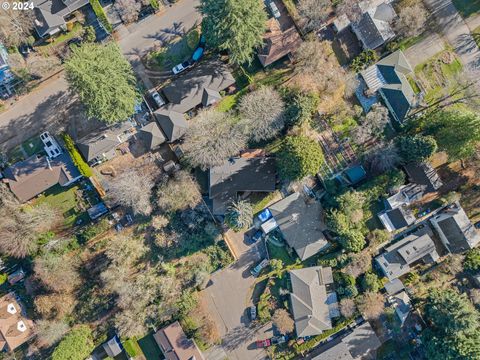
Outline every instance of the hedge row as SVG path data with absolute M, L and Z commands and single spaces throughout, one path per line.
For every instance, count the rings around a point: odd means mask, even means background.
M 151 5 L 153 9 L 158 10 L 160 6 L 158 0 L 150 0 L 150 5 Z
M 90 3 L 96 15 L 99 20 L 103 25 L 108 32 L 110 33 L 114 30 L 109 22 L 107 17 L 99 1 L 100 0 L 90 0 Z
M 76 148 L 74 144 L 73 140 L 68 134 L 64 133 L 62 136 L 66 147 L 73 161 L 73 162 L 79 170 L 82 175 L 86 177 L 91 177 L 93 174 L 91 169 L 87 163 L 85 162 Z

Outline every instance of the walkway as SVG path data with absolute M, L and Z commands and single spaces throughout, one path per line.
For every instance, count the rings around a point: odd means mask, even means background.
M 465 67 L 472 69 L 480 69 L 480 51 L 471 34 L 468 26 L 464 19 L 460 15 L 451 0 L 425 0 L 425 3 L 436 19 L 440 29 L 450 44 L 454 47 L 455 51 L 459 56 Z

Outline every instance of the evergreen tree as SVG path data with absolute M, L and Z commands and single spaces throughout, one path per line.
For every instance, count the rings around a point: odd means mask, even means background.
M 52 356 L 52 360 L 82 360 L 86 359 L 94 348 L 93 338 L 91 329 L 87 325 L 82 325 L 76 328 L 75 328 L 68 333 L 55 349 Z
M 403 136 L 398 138 L 397 142 L 397 146 L 399 154 L 402 158 L 404 162 L 409 163 L 410 162 L 421 163 L 427 160 L 436 152 L 438 147 L 435 138 L 431 136 L 426 136 L 416 135 L 414 136 Z
M 203 16 L 202 27 L 202 31 L 206 38 L 207 44 L 220 50 L 228 50 L 232 63 L 241 64 L 252 61 L 254 49 L 262 44 L 266 26 L 267 15 L 265 11 L 263 1 L 259 0 L 201 0 L 200 11 Z
M 135 88 L 136 80 L 131 65 L 122 55 L 118 46 L 114 42 L 106 45 L 86 43 L 79 47 L 73 47 L 71 57 L 65 64 L 67 79 L 71 87 L 78 95 L 85 107 L 89 117 L 94 117 L 108 123 L 124 121 L 134 113 L 134 108 L 139 96 Z
M 277 158 L 277 163 L 280 175 L 283 179 L 294 180 L 301 179 L 308 175 L 314 175 L 319 171 L 324 159 L 323 153 L 321 147 L 316 141 L 304 136 L 287 136 L 284 140 Z

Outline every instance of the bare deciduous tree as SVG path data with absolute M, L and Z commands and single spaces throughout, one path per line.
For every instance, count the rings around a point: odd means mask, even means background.
M 133 265 L 146 253 L 147 249 L 143 242 L 143 239 L 139 237 L 132 237 L 124 235 L 118 235 L 109 240 L 105 252 L 106 256 L 109 258 L 116 267 L 129 267 Z
M 401 157 L 398 153 L 397 148 L 392 144 L 388 144 L 385 146 L 380 146 L 370 152 L 366 158 L 366 162 L 370 170 L 374 173 L 378 174 L 395 168 L 401 161 Z
M 34 17 L 31 11 L 21 11 L 10 9 L 10 10 L 0 9 L 0 41 L 8 47 L 13 47 L 29 41 L 34 24 Z
M 287 310 L 281 308 L 276 310 L 272 317 L 272 321 L 275 326 L 279 331 L 281 334 L 285 334 L 293 332 L 294 328 L 294 322 Z
M 307 21 L 304 27 L 304 31 L 312 31 L 319 30 L 323 26 L 329 15 L 332 10 L 332 4 L 331 0 L 299 0 L 297 8 L 301 16 L 307 19 Z
M 35 259 L 34 265 L 34 269 L 36 277 L 49 288 L 54 291 L 65 293 L 71 292 L 80 284 L 80 278 L 77 269 L 77 259 L 74 257 L 66 255 L 62 256 L 55 255 L 52 253 L 48 253 Z
M 134 22 L 138 19 L 139 13 L 141 6 L 141 4 L 135 0 L 116 0 L 114 6 L 121 18 L 123 22 L 128 24 Z
M 57 342 L 67 333 L 69 329 L 69 325 L 63 321 L 51 320 L 40 320 L 36 322 L 35 331 L 36 329 L 36 342 L 39 347 L 49 347 L 53 345 Z
M 363 10 L 360 5 L 361 1 L 364 5 L 362 8 L 367 9 L 372 1 L 366 0 L 363 1 L 359 0 L 343 0 L 337 5 L 336 10 L 337 16 L 346 15 L 349 19 L 351 21 L 355 22 L 359 21 L 363 14 Z
M 284 109 L 285 105 L 279 93 L 271 87 L 264 87 L 244 96 L 239 105 L 239 111 L 242 118 L 246 133 L 250 135 L 253 141 L 257 142 L 263 140 L 268 140 L 278 135 L 285 125 Z
M 352 133 L 352 138 L 357 144 L 361 145 L 370 140 L 377 140 L 383 137 L 385 129 L 389 122 L 389 118 L 388 109 L 383 106 L 379 104 L 374 104 L 372 108 L 360 123 L 360 124 Z
M 184 210 L 188 208 L 193 208 L 199 204 L 201 200 L 201 193 L 197 182 L 188 172 L 183 170 L 176 173 L 165 183 L 159 186 L 157 194 L 158 199 L 157 202 L 160 209 L 166 212 L 172 212 Z
M 367 292 L 358 298 L 357 306 L 359 310 L 362 314 L 367 320 L 374 320 L 379 318 L 384 311 L 385 305 L 385 301 L 384 297 L 379 293 Z
M 480 289 L 472 289 L 469 291 L 469 295 L 471 300 L 474 305 L 480 305 Z
M 420 35 L 425 29 L 425 25 L 427 20 L 427 13 L 425 7 L 418 3 L 411 6 L 403 8 L 400 12 L 398 19 L 395 24 L 397 31 L 405 37 L 411 37 Z
M 128 207 L 131 207 L 134 213 L 146 215 L 151 214 L 152 208 L 150 200 L 154 183 L 150 176 L 146 174 L 132 169 L 121 174 L 111 185 L 108 195 L 113 201 Z
M 191 165 L 206 170 L 214 166 L 221 165 L 229 158 L 238 154 L 246 145 L 246 138 L 230 114 L 218 112 L 213 110 L 206 110 L 199 113 L 186 132 L 183 149 L 187 160 Z
M 351 260 L 349 264 L 345 268 L 344 272 L 356 278 L 371 268 L 372 257 L 370 253 L 366 251 L 362 251 L 361 253 L 355 254 L 351 256 Z
M 354 300 L 350 298 L 345 298 L 340 301 L 340 311 L 343 317 L 347 318 L 351 318 L 356 312 L 356 306 Z
M 76 300 L 73 294 L 67 293 L 57 294 L 59 293 L 54 293 L 47 295 L 42 295 L 35 297 L 34 303 L 35 305 L 35 310 L 40 314 L 46 319 L 54 319 L 59 320 L 70 314 L 73 310 L 76 304 Z

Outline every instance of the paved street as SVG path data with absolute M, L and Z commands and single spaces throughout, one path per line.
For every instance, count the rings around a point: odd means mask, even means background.
M 450 44 L 454 47 L 455 51 L 460 57 L 464 65 L 469 68 L 480 69 L 480 51 L 473 38 L 470 33 L 470 30 L 466 23 L 460 15 L 451 1 L 452 0 L 425 0 L 426 5 L 434 15 L 439 26 L 439 30 L 444 34 Z
M 244 252 L 237 261 L 228 268 L 212 275 L 211 284 L 202 293 L 202 298 L 219 328 L 219 332 L 222 337 L 222 346 L 229 359 L 244 360 L 257 360 L 266 358 L 265 350 L 256 348 L 254 341 L 272 337 L 271 325 L 256 327 L 251 326 L 247 310 L 252 303 L 251 296 L 251 289 L 254 283 L 254 279 L 248 271 L 263 257 L 259 252 L 265 252 L 263 248 L 258 249 L 256 245 L 244 248 Z M 210 360 L 217 360 L 218 350 L 206 359 Z
M 81 107 L 72 95 L 68 93 L 68 86 L 63 76 L 61 75 L 42 83 L 39 88 L 24 96 L 5 112 L 0 113 L 0 151 L 6 151 L 18 145 L 29 138 L 47 129 L 56 134 L 68 125 L 75 133 L 80 123 L 85 121 Z M 147 18 L 141 22 L 124 29 L 122 37 L 119 44 L 124 54 L 134 65 L 135 69 L 146 83 L 146 87 L 149 87 L 149 79 L 145 76 L 143 67 L 138 60 L 138 55 L 143 54 L 167 37 L 174 31 L 191 28 L 200 17 L 195 8 L 199 4 L 199 0 L 181 0 L 176 4 L 167 8 L 158 14 Z

